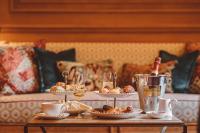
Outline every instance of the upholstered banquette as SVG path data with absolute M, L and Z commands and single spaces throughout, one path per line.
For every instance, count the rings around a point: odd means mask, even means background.
M 60 43 L 47 43 L 46 49 L 56 52 L 61 51 L 65 49 L 75 48 L 77 61 L 84 63 L 91 62 L 104 59 L 112 59 L 114 62 L 114 67 L 117 72 L 124 63 L 147 64 L 151 63 L 158 54 L 159 50 L 164 50 L 176 55 L 182 55 L 185 49 L 185 43 L 70 43 L 62 42 Z M 0 96 L 0 123 L 24 123 L 36 113 L 40 111 L 40 104 L 45 101 L 53 101 L 65 98 L 61 96 L 56 96 L 51 94 L 45 93 L 38 93 L 34 94 L 26 94 L 7 96 Z M 196 123 L 198 116 L 199 96 L 198 94 L 180 94 L 173 93 L 169 93 L 164 96 L 170 98 L 176 98 L 178 101 L 178 103 L 173 105 L 173 114 L 182 120 L 187 123 Z M 107 99 L 98 96 L 91 92 L 87 93 L 81 100 L 85 103 L 94 107 L 97 107 L 105 104 Z M 119 99 L 117 104 L 124 105 L 133 104 L 134 107 L 139 107 L 138 98 L 138 94 L 124 99 Z M 24 45 L 28 46 L 33 44 L 30 42 L 10 42 L 9 45 L 12 46 L 20 46 Z M 112 104 L 112 99 L 110 99 L 109 104 Z M 71 99 L 75 99 L 73 96 Z

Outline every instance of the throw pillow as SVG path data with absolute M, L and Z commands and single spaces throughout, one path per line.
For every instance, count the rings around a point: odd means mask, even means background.
M 102 87 L 103 75 L 106 72 L 113 72 L 113 62 L 110 60 L 102 60 L 104 61 L 100 61 L 92 63 L 85 64 L 79 63 L 75 63 L 63 61 L 57 62 L 57 66 L 61 73 L 65 71 L 70 71 L 71 69 L 71 68 L 83 66 L 83 68 L 82 68 L 84 72 L 85 84 L 87 88 L 87 89 L 91 91 L 100 89 Z
M 179 57 L 178 57 L 175 55 L 173 55 L 165 51 L 163 51 L 161 50 L 159 54 L 162 59 L 162 63 L 163 62 L 174 60 L 177 60 L 178 62 L 175 67 L 172 71 L 172 84 L 174 91 L 174 92 L 179 93 L 183 93 L 188 92 L 189 84 L 191 80 L 194 70 L 196 63 L 196 62 L 199 52 L 197 51 L 185 54 L 183 56 Z
M 200 54 L 198 57 L 197 63 L 195 69 L 195 71 L 193 75 L 192 80 L 190 83 L 189 92 L 193 93 L 197 93 L 200 94 Z M 186 45 L 186 52 L 193 52 L 197 50 L 200 52 L 200 43 L 189 43 L 187 44 Z
M 118 80 L 119 86 L 122 87 L 126 86 L 127 85 L 132 85 L 133 83 L 132 84 L 132 79 L 135 73 L 136 74 L 150 74 L 152 70 L 152 66 L 151 64 L 147 65 L 127 64 L 129 63 L 125 64 L 124 64 L 122 68 L 122 71 Z M 176 62 L 177 61 L 168 61 L 170 62 L 162 63 L 160 64 L 159 71 L 160 74 L 168 74 L 170 77 L 172 69 L 174 69 Z M 173 90 L 171 85 L 171 81 L 170 79 L 172 78 L 168 78 L 168 83 L 166 88 L 166 92 L 173 92 Z
M 20 47 L 9 47 L 5 48 L 0 48 L 0 63 L 1 61 L 0 68 L 0 81 L 1 93 L 4 94 L 12 94 L 29 93 L 38 92 L 38 82 L 37 71 L 36 66 L 33 61 L 33 50 L 32 48 Z
M 56 66 L 56 62 L 59 61 L 63 60 L 66 61 L 74 61 L 76 60 L 75 55 L 75 49 L 71 49 L 59 52 L 60 53 L 56 53 L 42 49 L 38 48 L 34 48 L 36 56 L 35 56 L 36 58 L 35 59 L 37 63 L 40 80 L 40 91 L 43 92 L 44 92 L 52 86 L 56 84 L 61 78 L 61 75 L 60 77 L 59 72 Z

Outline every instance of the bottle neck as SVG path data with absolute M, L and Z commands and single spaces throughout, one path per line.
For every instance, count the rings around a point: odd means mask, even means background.
M 161 63 L 161 58 L 160 57 L 156 57 L 154 62 L 152 70 L 151 75 L 157 76 L 159 71 L 160 61 Z

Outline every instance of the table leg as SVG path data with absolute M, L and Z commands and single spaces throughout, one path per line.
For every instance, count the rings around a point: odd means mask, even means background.
M 187 133 L 187 125 L 184 124 L 183 127 L 183 133 Z
M 24 127 L 24 133 L 28 133 L 28 126 L 26 124 Z
M 166 133 L 167 127 L 168 126 L 164 126 L 164 128 L 163 126 L 160 132 L 161 133 Z
M 40 127 L 42 131 L 42 133 L 47 133 L 45 127 L 41 126 Z

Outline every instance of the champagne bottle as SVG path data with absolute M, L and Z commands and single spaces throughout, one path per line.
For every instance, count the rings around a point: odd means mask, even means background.
M 149 102 L 150 106 L 150 110 L 156 111 L 157 107 L 158 107 L 157 102 L 158 104 L 158 97 L 160 94 L 159 78 L 158 76 L 159 72 L 159 67 L 161 62 L 161 58 L 160 57 L 156 57 L 154 62 L 153 65 L 152 70 L 150 75 L 151 75 L 148 82 L 149 82 L 149 90 L 151 93 L 151 97 L 149 97 L 150 101 L 149 99 L 150 104 Z
M 152 68 L 151 75 L 156 76 L 158 75 L 159 71 L 159 67 L 161 62 L 161 58 L 160 57 L 156 57 Z
M 152 67 L 151 76 L 152 76 L 150 80 L 150 84 L 149 89 L 151 90 L 152 94 L 152 96 L 159 96 L 160 94 L 160 89 L 158 85 L 159 79 L 159 78 L 155 76 L 158 76 L 159 72 L 159 67 L 161 62 L 161 58 L 160 57 L 156 57 Z

